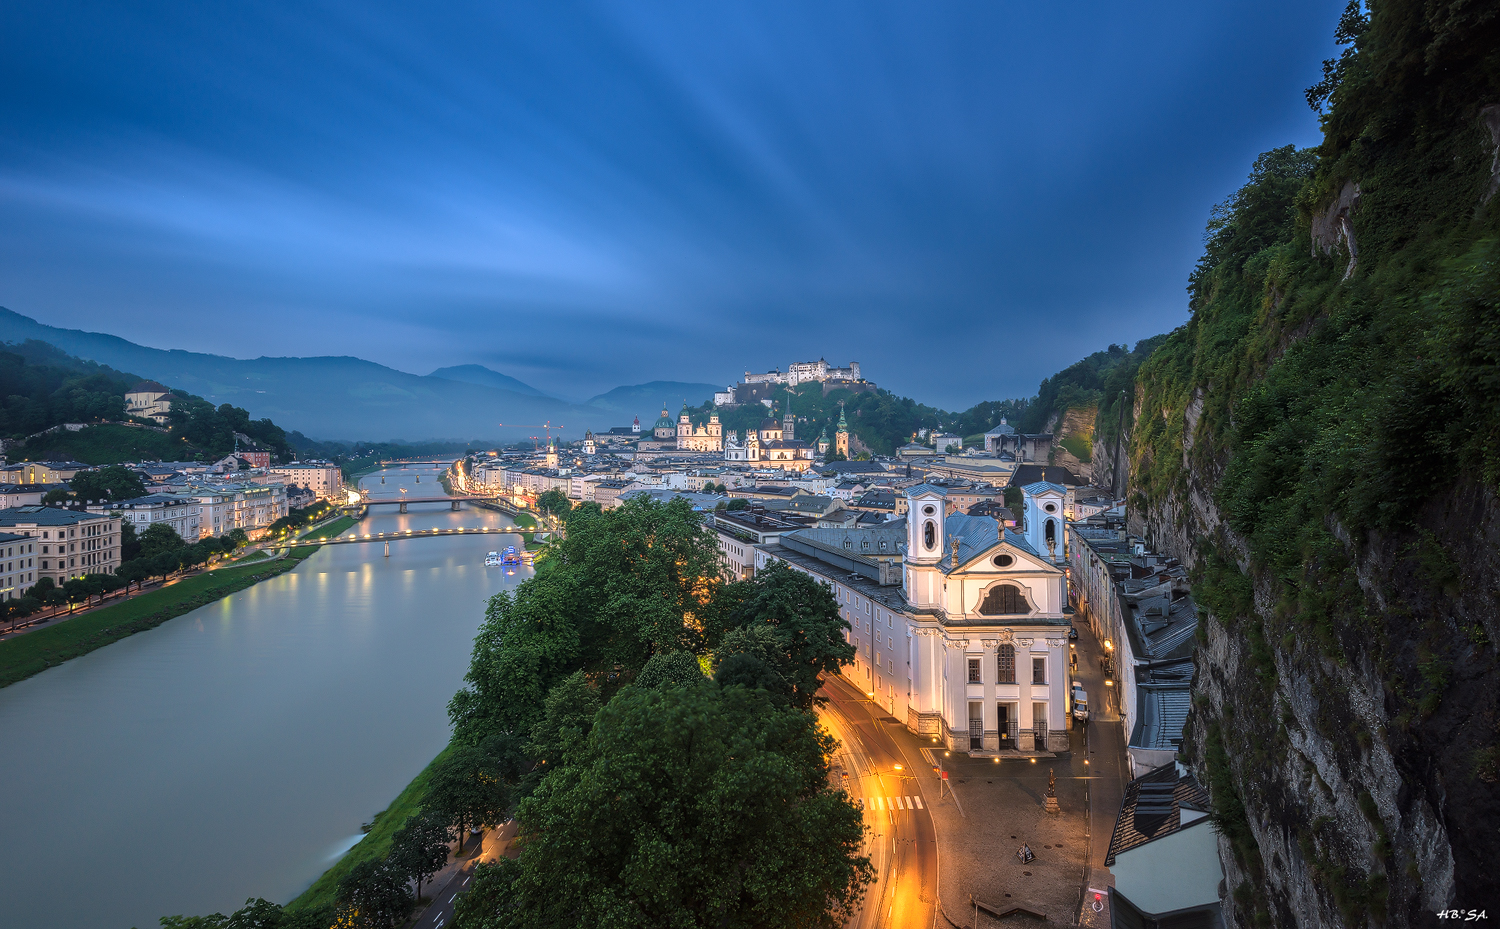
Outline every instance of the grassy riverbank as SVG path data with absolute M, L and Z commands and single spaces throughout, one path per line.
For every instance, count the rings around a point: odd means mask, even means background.
M 299 538 L 306 540 L 317 540 L 333 538 L 347 531 L 359 521 L 355 518 L 347 516 L 342 516 L 311 531 Z
M 317 549 L 312 545 L 294 549 L 282 558 L 223 568 L 190 577 L 170 585 L 15 638 L 0 642 L 0 687 L 4 687 L 58 664 L 142 631 L 292 569 Z
M 347 852 L 341 859 L 325 872 L 305 891 L 286 906 L 288 910 L 333 905 L 340 880 L 359 863 L 382 859 L 389 850 L 394 834 L 412 814 L 419 812 L 427 797 L 431 773 L 440 760 L 445 757 L 450 749 L 446 748 L 417 775 L 388 807 L 373 819 L 369 833 Z

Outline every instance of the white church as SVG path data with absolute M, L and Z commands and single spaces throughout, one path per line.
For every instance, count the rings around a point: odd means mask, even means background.
M 1059 485 L 1040 481 L 1023 487 L 1023 532 L 1006 529 L 991 517 L 945 514 L 945 489 L 925 484 L 907 490 L 909 515 L 871 529 L 809 529 L 787 534 L 757 550 L 757 569 L 777 560 L 817 577 L 834 592 L 858 653 L 855 661 L 843 675 L 916 733 L 936 738 L 949 749 L 979 755 L 1057 751 L 1068 749 L 1068 631 L 1072 616 L 1066 589 L 1063 510 L 1067 490 Z

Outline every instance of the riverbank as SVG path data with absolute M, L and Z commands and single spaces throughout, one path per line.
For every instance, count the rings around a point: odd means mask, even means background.
M 388 852 L 394 835 L 410 816 L 420 811 L 427 798 L 431 774 L 437 765 L 451 751 L 451 745 L 437 755 L 408 785 L 386 809 L 377 814 L 371 822 L 369 832 L 323 874 L 305 891 L 285 906 L 287 910 L 332 906 L 335 902 L 339 883 L 356 866 L 367 861 L 375 861 L 384 858 Z
M 294 568 L 317 549 L 311 545 L 294 549 L 278 559 L 201 573 L 97 611 L 0 643 L 0 687 L 4 687 L 138 632 L 153 628 L 171 619 Z
M 18 637 L 0 641 L 0 689 L 46 669 L 162 623 L 292 569 L 317 550 L 314 546 L 297 546 L 277 558 L 268 558 L 264 551 L 253 553 L 239 563 L 186 577 L 164 586 L 94 610 Z M 301 537 L 309 540 L 330 538 L 346 531 L 357 522 L 349 517 L 340 517 L 318 527 Z

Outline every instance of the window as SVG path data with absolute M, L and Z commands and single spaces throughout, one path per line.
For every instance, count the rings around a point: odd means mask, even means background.
M 998 681 L 1002 683 L 1015 683 L 1015 647 L 1008 643 L 1000 645 L 997 654 L 997 661 Z
M 992 559 L 992 563 L 997 567 L 1003 568 L 1008 567 L 1014 563 L 1014 559 L 1011 555 L 1005 554 L 999 554 Z
M 1006 615 L 1023 614 L 1031 612 L 1019 588 L 1010 584 L 1000 584 L 990 589 L 979 607 L 979 613 L 986 615 Z
M 980 660 L 972 658 L 968 660 L 968 681 L 971 683 L 981 683 L 982 681 L 980 664 Z
M 929 520 L 925 523 L 924 530 L 924 537 L 925 547 L 930 549 L 935 547 L 935 523 Z
M 1032 684 L 1046 684 L 1046 658 L 1033 658 L 1033 663 Z

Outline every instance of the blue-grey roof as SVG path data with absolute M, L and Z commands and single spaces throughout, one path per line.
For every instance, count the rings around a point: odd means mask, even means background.
M 925 493 L 932 493 L 941 496 L 946 496 L 947 492 L 945 488 L 929 483 L 923 483 L 907 489 L 905 493 L 908 498 L 915 497 Z
M 984 434 L 987 436 L 999 436 L 1015 434 L 1015 428 L 1005 423 L 1002 423 Z
M 156 493 L 127 500 L 110 503 L 110 508 L 128 509 L 161 505 L 171 506 L 193 502 L 189 499 L 181 496 L 166 494 Z
M 1034 496 L 1046 492 L 1053 492 L 1066 496 L 1067 491 L 1064 486 L 1048 481 L 1038 481 L 1026 485 L 1021 488 L 1023 492 Z
M 4 509 L 0 509 L 0 526 L 13 526 L 22 524 L 44 526 L 69 525 L 101 518 L 100 514 L 82 512 L 38 505 L 30 505 Z
M 1177 750 L 1181 744 L 1186 720 L 1191 704 L 1190 683 L 1173 683 L 1137 684 L 1137 721 L 1130 740 L 1130 747 L 1156 750 Z
M 945 531 L 955 544 L 955 548 L 942 564 L 943 570 L 950 571 L 967 563 L 1002 542 L 1038 558 L 1043 558 L 1021 535 L 1008 529 L 1002 529 L 998 520 L 988 516 L 968 516 L 958 512 L 947 517 Z

